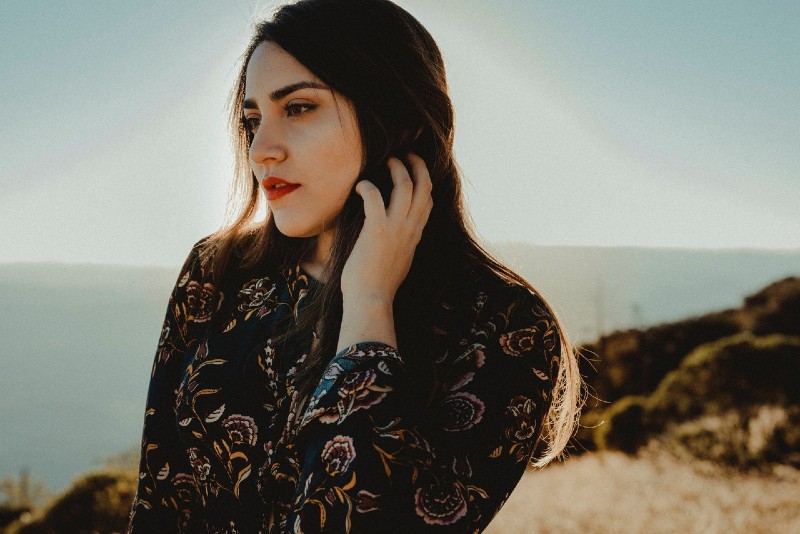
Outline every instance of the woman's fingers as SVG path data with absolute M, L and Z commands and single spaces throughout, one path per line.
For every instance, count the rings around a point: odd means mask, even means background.
M 387 216 L 391 219 L 398 222 L 403 221 L 406 217 L 412 202 L 412 198 L 414 185 L 404 164 L 398 158 L 390 157 L 387 162 L 393 183 L 393 187 L 387 211 Z
M 415 220 L 424 227 L 433 205 L 431 194 L 432 190 L 432 184 L 429 172 L 423 159 L 414 153 L 409 153 L 408 157 L 408 161 L 411 168 L 411 174 L 414 179 L 413 194 L 408 214 L 409 219 Z
M 378 190 L 373 184 L 367 181 L 361 181 L 356 187 L 356 191 L 363 197 L 365 204 L 365 216 L 369 219 L 375 220 L 383 214 L 390 223 L 398 227 L 407 225 L 416 228 L 420 231 L 425 225 L 432 208 L 432 199 L 431 195 L 432 185 L 427 167 L 423 159 L 412 152 L 408 156 L 408 167 L 398 158 L 390 157 L 387 162 L 393 182 L 393 187 L 388 207 L 384 209 Z
M 383 200 L 379 190 L 373 183 L 367 180 L 361 180 L 355 187 L 355 191 L 363 198 L 364 206 L 365 218 L 369 220 L 378 221 L 386 216 Z
M 432 207 L 430 176 L 423 160 L 417 156 L 411 154 L 405 163 L 396 158 L 390 158 L 387 164 L 391 173 L 394 186 L 389 204 L 385 209 L 381 193 L 373 183 L 363 180 L 356 184 L 355 191 L 363 198 L 365 217 L 364 225 L 342 272 L 341 286 L 343 294 L 358 299 L 359 295 L 366 298 L 377 296 L 389 302 L 393 300 L 400 285 L 407 275 Z

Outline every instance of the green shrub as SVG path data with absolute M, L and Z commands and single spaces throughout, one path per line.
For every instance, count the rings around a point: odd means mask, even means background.
M 746 332 L 701 346 L 686 357 L 678 369 L 668 374 L 648 399 L 648 412 L 657 429 L 669 423 L 685 421 L 709 414 L 719 415 L 733 409 L 745 411 L 755 406 L 766 405 L 783 406 L 800 405 L 800 339 L 776 334 L 758 338 Z
M 700 346 L 689 354 L 677 369 L 669 373 L 651 395 L 625 397 L 612 404 L 603 412 L 604 423 L 595 429 L 594 440 L 599 448 L 634 452 L 651 438 L 659 436 L 676 451 L 705 459 L 745 468 L 773 462 L 799 465 L 800 445 L 800 338 L 776 334 L 761 337 L 745 332 Z
M 52 534 L 69 533 L 79 534 L 125 532 L 131 507 L 136 489 L 136 473 L 128 471 L 107 471 L 87 474 L 78 479 L 60 496 L 44 509 L 34 515 L 30 522 L 16 522 L 9 527 L 6 534 Z
M 777 406 L 764 405 L 746 412 L 736 410 L 730 410 L 722 414 L 706 415 L 690 421 L 668 426 L 661 439 L 668 449 L 680 456 L 688 456 L 736 467 L 758 467 L 773 463 L 781 463 L 800 467 L 800 408 L 795 406 L 788 408 Z
M 640 396 L 627 396 L 612 404 L 604 413 L 604 420 L 595 428 L 594 439 L 599 449 L 612 449 L 619 450 L 629 453 L 633 453 L 645 443 L 646 428 L 647 398 Z
M 21 516 L 30 512 L 30 507 L 26 506 L 20 506 L 4 504 L 0 504 L 0 532 L 4 532 L 2 528 L 12 523 Z
M 699 346 L 740 332 L 741 328 L 730 315 L 716 314 L 652 327 L 645 330 L 631 330 L 618 332 L 605 336 L 595 343 L 584 346 L 586 354 L 597 354 L 596 366 L 582 360 L 581 371 L 597 397 L 605 401 L 614 402 L 627 395 L 649 395 L 669 372 L 677 368 L 685 356 Z

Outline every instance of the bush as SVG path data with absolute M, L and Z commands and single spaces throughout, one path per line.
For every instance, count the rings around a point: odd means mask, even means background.
M 781 463 L 800 468 L 800 410 L 797 406 L 788 408 L 778 406 L 762 405 L 746 414 L 740 411 L 732 410 L 720 415 L 707 415 L 697 419 L 668 427 L 662 438 L 666 448 L 679 456 L 688 456 L 736 467 L 758 467 L 773 463 Z
M 646 428 L 647 398 L 640 396 L 627 396 L 612 404 L 604 413 L 604 420 L 595 429 L 594 440 L 599 449 L 610 449 L 619 450 L 632 454 L 641 446 L 645 444 Z
M 581 360 L 581 372 L 594 396 L 601 403 L 615 402 L 625 396 L 632 395 L 650 396 L 668 374 L 680 366 L 685 356 L 701 346 L 743 332 L 751 332 L 758 336 L 777 334 L 800 337 L 800 277 L 790 277 L 775 282 L 746 298 L 742 307 L 720 311 L 672 323 L 655 326 L 642 330 L 635 329 L 607 334 L 594 343 L 583 346 L 583 354 L 595 354 L 594 360 Z M 594 432 L 581 431 L 576 439 L 587 450 L 594 450 Z M 587 403 L 582 413 L 602 412 L 603 406 Z
M 607 408 L 603 415 L 604 423 L 594 430 L 594 438 L 599 448 L 620 450 L 631 454 L 651 438 L 660 435 L 674 450 L 701 458 L 741 467 L 748 467 L 773 462 L 797 465 L 800 448 L 800 354 L 800 338 L 775 334 L 759 338 L 749 333 L 741 333 L 699 347 L 686 357 L 679 368 L 669 373 L 651 395 L 624 397 Z
M 4 527 L 10 524 L 25 514 L 30 512 L 30 507 L 26 506 L 19 506 L 3 504 L 0 504 L 0 533 Z
M 749 333 L 741 333 L 700 347 L 687 356 L 678 369 L 668 374 L 648 399 L 648 412 L 656 426 L 685 421 L 709 414 L 720 415 L 732 409 L 743 411 L 762 405 L 787 406 L 800 404 L 800 339 L 776 334 L 764 337 L 756 337 Z
M 76 480 L 68 490 L 44 509 L 35 515 L 30 522 L 17 521 L 8 528 L 7 534 L 42 534 L 73 533 L 77 534 L 125 532 L 131 507 L 136 489 L 136 473 L 128 471 L 107 471 L 87 474 Z
M 581 370 L 598 398 L 612 402 L 629 395 L 649 395 L 669 372 L 677 368 L 685 356 L 699 346 L 741 332 L 740 327 L 730 314 L 716 314 L 653 327 L 643 331 L 635 330 L 614 333 L 603 337 L 596 343 L 585 346 L 585 352 L 597 354 L 599 359 L 596 370 L 585 361 Z

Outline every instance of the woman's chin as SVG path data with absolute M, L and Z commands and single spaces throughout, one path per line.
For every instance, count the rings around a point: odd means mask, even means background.
M 291 218 L 277 216 L 274 212 L 270 215 L 273 217 L 277 230 L 286 237 L 297 238 L 307 238 L 316 237 L 324 233 L 328 233 L 334 229 L 338 221 L 338 217 L 326 218 L 325 222 L 313 225 L 307 224 L 308 216 L 302 220 L 297 220 Z
M 302 225 L 293 225 L 285 222 L 281 223 L 277 218 L 275 221 L 275 226 L 282 235 L 292 238 L 307 238 L 316 236 L 318 234 L 314 230 Z

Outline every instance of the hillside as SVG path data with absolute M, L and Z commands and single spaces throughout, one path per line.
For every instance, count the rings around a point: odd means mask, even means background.
M 681 440 L 696 440 L 704 432 L 711 432 L 720 457 L 727 455 L 729 463 L 745 465 L 760 462 L 762 457 L 754 452 L 754 445 L 742 446 L 760 419 L 772 418 L 764 438 L 778 440 L 773 444 L 763 443 L 758 447 L 778 447 L 762 458 L 800 464 L 800 437 L 791 429 L 800 415 L 800 387 L 795 378 L 800 372 L 800 277 L 791 277 L 776 282 L 745 298 L 741 306 L 647 329 L 619 331 L 603 336 L 595 343 L 583 347 L 594 360 L 584 362 L 583 372 L 595 397 L 585 409 L 580 440 L 582 446 L 590 450 L 598 446 L 617 448 L 633 452 L 652 436 L 666 430 L 674 437 L 679 434 Z M 716 431 L 708 431 L 708 425 L 715 425 Z M 684 423 L 682 430 L 674 427 Z
M 752 294 L 776 280 L 800 275 L 800 249 L 787 251 L 732 249 L 709 250 L 620 247 L 536 247 L 524 244 L 506 243 L 495 245 L 495 252 L 528 279 L 548 297 L 563 319 L 571 336 L 580 343 L 595 341 L 600 335 L 617 330 L 646 327 L 738 306 L 746 295 Z
M 596 342 L 583 345 L 586 353 L 597 359 L 594 370 L 588 365 L 585 370 L 589 383 L 599 398 L 611 402 L 626 395 L 643 395 L 653 391 L 670 370 L 676 369 L 683 358 L 700 345 L 747 330 L 758 336 L 770 334 L 782 334 L 790 336 L 800 336 L 800 277 L 791 277 L 773 283 L 754 294 L 746 297 L 741 306 L 675 322 L 662 324 L 644 329 L 632 329 L 614 332 L 603 336 Z

